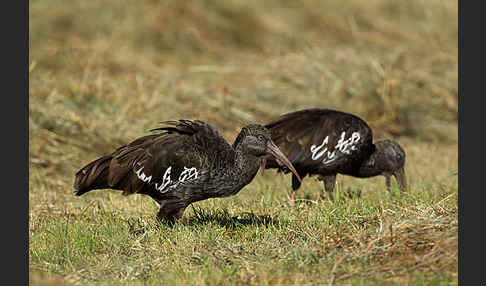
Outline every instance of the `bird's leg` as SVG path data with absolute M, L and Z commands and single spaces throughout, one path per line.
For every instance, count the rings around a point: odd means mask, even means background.
M 391 193 L 391 181 L 390 177 L 391 178 L 389 174 L 385 174 L 384 177 L 385 175 L 386 183 L 385 181 L 386 187 L 388 192 Z
M 325 176 L 322 178 L 326 192 L 327 192 L 331 201 L 334 201 L 334 198 L 333 193 L 336 179 L 336 175 L 334 173 L 333 175 L 329 175 Z
M 293 173 L 292 175 L 292 190 L 290 196 L 290 200 L 292 204 L 294 203 L 295 199 L 296 191 L 300 188 L 301 184 L 301 183 Z
M 182 217 L 187 205 L 182 205 L 181 203 L 177 202 L 171 202 L 165 201 L 161 203 L 161 206 L 157 215 L 157 218 L 162 221 L 165 221 L 171 224 L 175 223 L 175 221 L 180 220 Z

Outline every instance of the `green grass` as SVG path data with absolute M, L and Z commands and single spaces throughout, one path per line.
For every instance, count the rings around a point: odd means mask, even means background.
M 457 2 L 433 0 L 427 1 L 301 1 L 297 2 L 265 1 L 265 6 L 256 1 L 204 1 L 72 2 L 31 0 L 29 4 L 29 272 L 31 285 L 361 285 L 457 285 L 458 169 L 457 95 L 458 91 Z M 252 122 L 266 123 L 283 113 L 310 107 L 334 108 L 357 114 L 371 124 L 375 139 L 395 138 L 407 152 L 406 169 L 410 190 L 401 194 L 393 181 L 393 195 L 386 192 L 383 178 L 360 179 L 338 176 L 335 203 L 322 196 L 322 183 L 313 178 L 305 178 L 294 205 L 289 205 L 290 177 L 271 170 L 259 175 L 236 196 L 197 202 L 186 210 L 183 221 L 172 227 L 156 222 L 157 204 L 149 198 L 138 195 L 124 197 L 115 191 L 94 191 L 79 197 L 74 196 L 72 186 L 75 172 L 86 163 L 148 132 L 160 121 L 178 119 L 201 119 L 214 125 L 227 140 L 232 142 L 243 125 Z
M 268 184 L 262 179 L 258 179 L 260 186 L 249 188 L 233 199 L 217 199 L 197 203 L 186 212 L 184 220 L 173 227 L 158 223 L 155 218 L 156 205 L 146 198 L 135 199 L 135 209 L 144 208 L 138 213 L 128 212 L 117 205 L 115 192 L 93 194 L 94 198 L 83 197 L 85 208 L 61 211 L 45 210 L 30 219 L 30 262 L 32 271 L 64 276 L 67 280 L 76 279 L 108 285 L 123 285 L 132 280 L 141 284 L 157 285 L 163 282 L 179 285 L 196 283 L 203 285 L 248 283 L 257 284 L 319 284 L 333 281 L 354 284 L 381 284 L 396 281 L 439 281 L 448 285 L 455 283 L 457 267 L 457 189 L 451 181 L 449 186 L 427 191 L 417 191 L 392 195 L 377 190 L 359 198 L 347 198 L 343 196 L 334 203 L 319 198 L 318 193 L 306 194 L 310 198 L 289 206 L 279 184 Z

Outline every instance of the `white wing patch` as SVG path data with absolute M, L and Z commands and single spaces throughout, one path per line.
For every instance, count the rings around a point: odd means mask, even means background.
M 324 165 L 328 164 L 332 162 L 337 158 L 336 153 L 338 151 L 344 154 L 350 155 L 353 151 L 357 150 L 355 145 L 361 140 L 359 132 L 353 132 L 351 136 L 347 139 L 345 139 L 346 132 L 343 131 L 339 140 L 334 147 L 332 152 L 329 151 L 327 145 L 329 141 L 329 136 L 326 136 L 320 146 L 313 145 L 309 148 L 312 154 L 311 158 L 314 160 L 319 160 L 322 156 L 322 162 Z
M 154 186 L 157 191 L 161 193 L 167 192 L 170 188 L 174 188 L 181 183 L 189 180 L 193 180 L 198 178 L 199 174 L 195 167 L 190 168 L 184 167 L 184 169 L 179 176 L 178 181 L 174 183 L 173 182 L 170 177 L 172 167 L 167 168 L 163 176 L 162 181 L 159 185 L 156 181 Z M 143 171 L 143 165 L 140 169 L 135 172 L 138 178 L 145 183 L 150 183 L 152 180 L 152 176 L 147 176 Z
M 184 171 L 182 172 L 181 173 L 179 177 L 179 182 L 183 182 L 187 180 L 196 179 L 197 179 L 198 175 L 197 169 L 195 167 L 189 168 L 184 167 Z
M 163 181 L 161 185 L 159 186 L 156 182 L 155 185 L 155 189 L 160 192 L 163 193 L 165 192 L 163 190 L 171 183 L 170 174 L 171 170 L 171 166 L 168 168 L 167 168 L 163 176 Z
M 152 176 L 146 176 L 142 171 L 144 167 L 142 166 L 136 173 L 139 179 L 143 181 L 144 182 L 148 182 L 149 184 L 152 178 Z

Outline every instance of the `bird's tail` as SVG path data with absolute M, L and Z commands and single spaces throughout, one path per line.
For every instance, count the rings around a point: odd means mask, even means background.
M 74 194 L 79 196 L 89 191 L 97 189 L 109 188 L 108 181 L 108 173 L 110 164 L 112 157 L 110 156 L 104 156 L 91 162 L 82 168 L 76 173 L 75 177 L 74 186 L 75 190 Z

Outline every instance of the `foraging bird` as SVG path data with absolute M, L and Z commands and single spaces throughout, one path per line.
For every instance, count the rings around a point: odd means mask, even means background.
M 283 164 L 295 173 L 296 179 L 301 180 L 293 166 L 271 139 L 269 131 L 261 125 L 254 124 L 243 127 L 232 146 L 210 125 L 201 121 L 180 120 L 161 122 L 164 126 L 150 130 L 161 132 L 139 138 L 108 155 L 102 157 L 86 165 L 76 173 L 74 187 L 78 196 L 95 189 L 108 189 L 123 190 L 123 195 L 138 194 L 148 195 L 161 205 L 157 217 L 172 222 L 182 217 L 184 211 L 189 204 L 210 198 L 230 196 L 236 194 L 254 178 L 265 156 L 270 155 L 273 160 Z
M 319 175 L 319 180 L 323 181 L 325 190 L 333 201 L 333 192 L 337 174 L 349 175 L 354 177 L 365 178 L 381 175 L 385 176 L 387 189 L 390 193 L 390 176 L 394 176 L 398 183 L 401 191 L 405 191 L 407 186 L 404 168 L 405 160 L 405 153 L 403 149 L 397 142 L 390 140 L 379 141 L 373 144 L 372 131 L 365 121 L 354 115 L 334 110 L 313 108 L 294 112 L 282 115 L 279 119 L 264 126 L 270 130 L 272 139 L 287 157 L 303 179 L 306 175 Z M 292 175 L 292 184 L 291 201 L 295 199 L 295 193 L 299 188 L 302 182 Z M 286 169 L 269 158 L 265 168 L 276 168 L 287 173 Z

